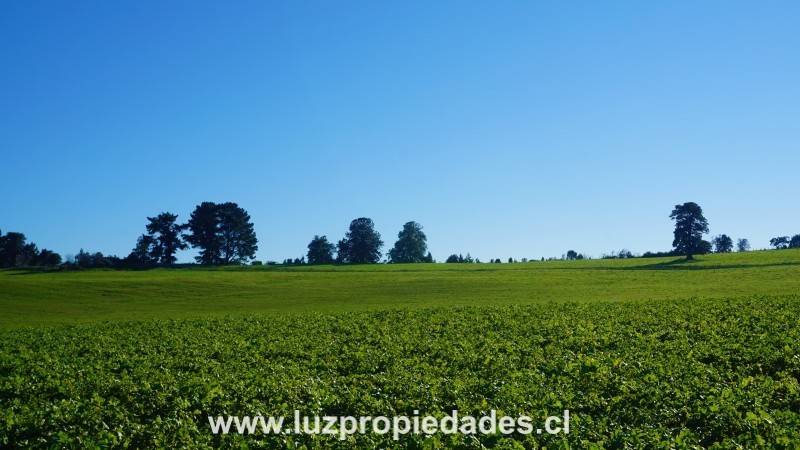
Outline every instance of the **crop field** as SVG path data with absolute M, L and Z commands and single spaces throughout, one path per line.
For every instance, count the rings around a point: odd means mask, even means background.
M 214 270 L 182 269 L 129 272 L 100 271 L 47 273 L 0 271 L 0 446 L 17 448 L 108 447 L 153 448 L 653 448 L 795 448 L 800 440 L 800 252 L 791 250 L 700 257 L 691 263 L 673 258 L 507 264 L 257 268 Z M 570 410 L 570 434 L 407 434 L 394 441 L 391 436 L 371 433 L 346 436 L 212 433 L 207 416 L 288 416 L 296 409 L 305 415 L 395 416 L 464 414 L 545 417 Z

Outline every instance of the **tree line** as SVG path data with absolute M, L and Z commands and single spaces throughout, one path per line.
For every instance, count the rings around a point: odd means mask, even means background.
M 163 212 L 157 216 L 147 218 L 146 233 L 140 236 L 132 252 L 126 259 L 130 264 L 151 265 L 171 265 L 177 261 L 175 254 L 190 247 L 198 250 L 199 255 L 194 258 L 198 264 L 209 265 L 243 264 L 254 258 L 258 247 L 254 226 L 248 213 L 235 203 L 229 202 L 224 203 L 204 202 L 196 207 L 186 224 L 179 224 L 177 220 L 178 216 L 168 212 Z
M 139 236 L 131 253 L 123 258 L 80 250 L 77 255 L 64 258 L 57 253 L 44 248 L 39 250 L 35 243 L 27 242 L 25 235 L 19 232 L 0 233 L 0 267 L 72 267 L 89 268 L 102 267 L 126 269 L 174 265 L 177 261 L 176 252 L 190 248 L 197 249 L 196 263 L 209 266 L 236 264 L 262 264 L 254 260 L 258 242 L 250 215 L 235 203 L 204 202 L 196 206 L 186 223 L 179 223 L 177 215 L 165 211 L 154 217 L 147 217 L 146 232 Z M 324 235 L 315 235 L 307 247 L 307 253 L 301 258 L 283 260 L 286 265 L 353 264 L 373 264 L 381 262 L 384 243 L 371 218 L 362 217 L 352 220 L 344 238 L 334 244 Z M 734 242 L 730 236 L 721 234 L 706 240 L 702 237 L 709 232 L 708 222 L 700 206 L 692 201 L 674 207 L 669 217 L 675 221 L 673 250 L 664 252 L 646 252 L 640 257 L 684 256 L 690 260 L 696 255 L 733 252 Z M 413 220 L 404 224 L 393 247 L 386 254 L 386 263 L 431 263 L 435 261 L 428 249 L 426 236 L 421 225 Z M 800 248 L 800 234 L 771 238 L 770 245 L 775 249 Z M 445 263 L 481 263 L 468 253 L 449 255 Z M 561 259 L 578 261 L 589 257 L 570 249 Z M 601 258 L 631 258 L 636 256 L 626 249 Z M 741 252 L 751 250 L 748 239 L 741 238 L 736 241 L 736 249 Z M 489 263 L 502 263 L 498 259 L 491 259 Z M 508 258 L 509 263 L 518 261 Z

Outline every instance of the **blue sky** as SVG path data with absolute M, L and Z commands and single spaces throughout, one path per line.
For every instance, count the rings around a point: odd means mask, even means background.
M 702 205 L 713 234 L 748 238 L 755 249 L 767 247 L 770 237 L 800 233 L 800 210 L 797 206 L 800 129 L 800 5 L 796 2 L 462 2 L 78 2 L 23 2 L 0 3 L 0 149 L 3 173 L 0 230 L 22 232 L 39 245 L 68 255 L 83 249 L 125 256 L 145 230 L 146 218 L 168 210 L 184 221 L 200 201 L 236 202 L 251 214 L 259 240 L 259 260 L 277 260 L 302 256 L 315 233 L 339 240 L 354 217 L 372 217 L 389 250 L 407 220 L 423 224 L 433 256 L 442 262 L 451 253 L 469 253 L 482 259 L 560 256 L 570 248 L 594 256 L 624 248 L 637 252 L 670 249 L 673 225 L 668 216 L 675 204 L 692 201 Z M 192 260 L 188 250 L 179 259 Z

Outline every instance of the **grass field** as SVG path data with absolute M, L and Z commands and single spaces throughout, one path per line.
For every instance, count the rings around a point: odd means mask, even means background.
M 513 264 L 194 269 L 129 272 L 98 271 L 46 273 L 3 271 L 0 278 L 0 446 L 17 448 L 110 447 L 151 448 L 320 448 L 798 448 L 800 428 L 800 250 L 702 256 L 689 263 L 672 258 Z M 307 415 L 432 415 L 440 418 L 454 411 L 481 416 L 493 409 L 503 414 L 541 418 L 570 409 L 572 420 L 570 435 L 406 435 L 398 441 L 374 433 L 350 436 L 342 442 L 331 436 L 212 434 L 208 415 L 290 415 L 295 408 Z
M 212 269 L 182 269 L 139 271 L 46 272 L 0 271 L 0 329 L 41 324 L 70 324 L 86 322 L 175 318 L 196 318 L 311 311 L 332 312 L 371 310 L 378 308 L 525 304 L 556 301 L 657 300 L 696 297 L 713 298 L 800 293 L 800 250 L 786 250 L 703 256 L 689 263 L 676 258 L 537 262 L 509 264 L 435 264 L 297 267 L 255 267 Z

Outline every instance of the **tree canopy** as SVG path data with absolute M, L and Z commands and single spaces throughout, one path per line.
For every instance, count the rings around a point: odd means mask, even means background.
M 200 255 L 195 259 L 200 263 L 208 265 L 231 264 L 239 264 L 253 258 L 258 249 L 257 240 L 249 214 L 235 203 L 229 202 L 218 204 L 211 202 L 203 202 L 195 208 L 186 226 L 189 231 L 184 238 L 194 247 L 200 249 Z
M 0 231 L 0 267 L 50 266 L 54 266 L 61 263 L 61 256 L 58 254 L 46 249 L 39 251 L 37 245 L 32 242 L 26 242 L 26 237 L 23 233 L 15 232 L 9 232 L 4 235 Z
M 155 244 L 155 240 L 152 235 L 146 234 L 142 234 L 137 240 L 137 242 L 134 248 L 126 259 L 127 263 L 132 266 L 148 265 L 157 264 L 158 258 L 154 250 Z
M 26 236 L 22 233 L 14 232 L 9 232 L 5 235 L 0 234 L 0 267 L 13 267 L 18 265 L 18 259 L 22 256 L 25 249 Z
M 381 249 L 384 244 L 379 233 L 374 229 L 374 223 L 371 219 L 362 217 L 351 221 L 349 229 L 344 239 L 340 240 L 338 244 L 338 249 L 337 262 L 359 264 L 370 264 L 379 262 L 381 255 Z
M 334 260 L 333 254 L 335 246 L 331 242 L 330 243 L 325 235 L 321 236 L 315 235 L 314 237 L 308 246 L 307 259 L 307 263 L 311 265 L 320 264 L 332 264 Z
M 702 235 L 709 232 L 708 222 L 703 215 L 702 208 L 697 204 L 693 202 L 688 202 L 681 205 L 676 205 L 669 217 L 676 221 L 675 225 L 673 245 L 674 249 L 680 254 L 686 255 L 686 259 L 692 259 L 692 255 L 708 253 L 710 250 L 710 243 L 702 239 Z
M 787 236 L 780 236 L 782 237 L 777 237 L 770 239 L 770 245 L 774 247 L 776 249 L 785 249 L 789 248 L 790 240 L 791 239 Z
M 221 264 L 242 264 L 255 257 L 255 253 L 258 249 L 256 236 L 251 218 L 247 212 L 235 203 L 228 202 L 217 205 L 219 251 L 220 249 L 219 260 Z
M 411 263 L 430 262 L 426 256 L 427 248 L 427 238 L 422 230 L 422 226 L 418 223 L 413 221 L 409 221 L 404 225 L 402 230 L 398 234 L 398 239 L 388 254 L 390 263 Z
M 181 225 L 176 223 L 177 215 L 166 212 L 162 212 L 158 216 L 147 218 L 150 223 L 146 225 L 147 232 L 152 238 L 152 244 L 150 248 L 151 258 L 154 262 L 169 265 L 178 261 L 174 254 L 179 250 L 184 250 L 188 247 L 181 237 L 181 232 L 185 229 L 186 225 Z
M 190 216 L 187 226 L 189 233 L 185 235 L 186 241 L 194 248 L 199 248 L 199 255 L 195 258 L 197 262 L 206 265 L 210 265 L 217 264 L 219 260 L 219 240 L 217 236 L 218 221 L 217 212 L 217 205 L 212 202 L 204 202 L 197 206 Z
M 737 242 L 737 251 L 740 252 L 745 252 L 749 250 L 750 250 L 750 245 L 749 240 L 744 238 L 740 238 Z
M 728 253 L 732 252 L 733 248 L 733 241 L 730 237 L 725 234 L 723 234 L 713 238 L 711 241 L 714 247 L 714 251 L 717 253 Z

